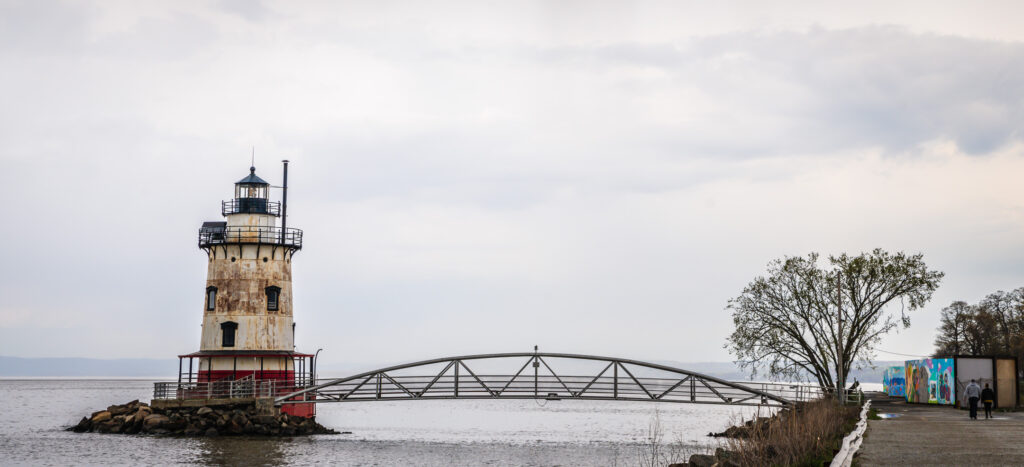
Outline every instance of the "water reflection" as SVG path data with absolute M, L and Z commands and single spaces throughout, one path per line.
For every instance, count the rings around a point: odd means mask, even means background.
M 197 440 L 198 462 L 205 465 L 249 465 L 272 466 L 281 465 L 289 462 L 285 453 L 288 445 L 294 441 L 289 438 L 240 437 L 219 437 L 215 438 L 204 438 Z

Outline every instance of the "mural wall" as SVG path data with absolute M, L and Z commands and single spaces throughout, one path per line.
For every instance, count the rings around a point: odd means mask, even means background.
M 887 395 L 903 397 L 905 396 L 905 366 L 893 366 L 886 368 L 883 374 L 883 390 Z
M 905 387 L 906 401 L 914 403 L 927 403 L 949 405 L 955 404 L 955 390 L 954 359 L 950 358 L 934 359 L 910 360 L 905 362 Z
M 993 375 L 993 360 L 990 358 L 957 357 L 956 378 L 956 390 L 958 394 L 964 394 L 966 387 L 972 379 L 976 381 L 979 386 L 984 387 L 987 383 L 991 388 L 995 389 L 995 385 Z M 961 402 L 966 404 L 967 400 L 965 399 Z

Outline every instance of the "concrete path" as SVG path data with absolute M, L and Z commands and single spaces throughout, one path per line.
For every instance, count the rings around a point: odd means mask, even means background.
M 949 465 L 964 466 L 987 465 L 1024 465 L 1024 412 L 994 413 L 994 419 L 985 420 L 983 411 L 979 410 L 979 420 L 969 420 L 968 411 L 942 406 L 911 404 L 881 396 L 872 398 L 872 407 L 878 410 L 880 416 L 893 415 L 896 417 L 869 421 L 866 436 L 854 462 L 864 466 L 885 465 Z

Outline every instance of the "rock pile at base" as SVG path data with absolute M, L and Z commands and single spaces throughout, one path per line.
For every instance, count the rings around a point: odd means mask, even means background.
M 667 467 L 740 467 L 741 464 L 734 459 L 734 453 L 719 447 L 714 455 L 696 454 L 691 455 L 687 463 L 681 463 L 671 464 Z
M 320 434 L 338 434 L 333 430 L 322 426 L 313 419 L 284 414 L 272 415 L 259 415 L 254 405 L 242 406 L 205 407 L 157 409 L 136 400 L 122 405 L 114 405 L 83 418 L 77 425 L 69 427 L 67 431 L 105 433 L 201 436 L 241 435 L 266 436 L 290 436 Z

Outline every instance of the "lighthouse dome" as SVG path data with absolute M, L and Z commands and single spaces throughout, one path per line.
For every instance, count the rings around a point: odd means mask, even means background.
M 269 185 L 269 183 L 259 177 L 255 175 L 255 167 L 250 167 L 250 174 L 246 177 L 236 183 L 236 185 L 243 185 L 241 184 L 250 185 Z

